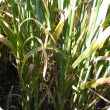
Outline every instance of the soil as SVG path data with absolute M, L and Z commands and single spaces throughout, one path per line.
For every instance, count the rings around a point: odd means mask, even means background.
M 18 75 L 17 70 L 12 64 L 10 60 L 6 57 L 7 54 L 4 55 L 6 56 L 2 56 L 1 54 L 0 61 L 0 105 L 3 110 L 22 110 L 22 107 L 20 103 L 20 90 L 19 83 L 19 79 Z M 12 60 L 15 64 L 15 59 L 13 59 Z

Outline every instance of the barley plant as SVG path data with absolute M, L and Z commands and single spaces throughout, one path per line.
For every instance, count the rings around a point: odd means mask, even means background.
M 9 48 L 16 59 L 17 68 L 19 76 L 20 82 L 21 97 L 20 97 L 22 108 L 24 110 L 42 110 L 48 105 L 49 109 L 53 108 L 55 110 L 84 110 L 89 108 L 91 110 L 95 110 L 95 105 L 101 98 L 108 103 L 110 103 L 110 101 L 103 96 L 103 95 L 110 83 L 110 79 L 108 76 L 110 65 L 110 47 L 109 49 L 110 43 L 109 39 L 110 31 L 110 26 L 109 28 L 110 20 L 110 11 L 109 0 L 5 0 L 0 3 L 0 46 L 3 42 Z

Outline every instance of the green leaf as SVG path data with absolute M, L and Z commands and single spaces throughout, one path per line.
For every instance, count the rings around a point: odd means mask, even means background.
M 12 51 L 14 56 L 16 57 L 17 53 L 17 52 L 15 48 L 12 43 L 8 40 L 2 35 L 0 33 L 0 41 L 10 48 Z
M 110 13 L 109 13 L 104 22 L 102 26 L 103 28 L 109 24 L 110 22 Z

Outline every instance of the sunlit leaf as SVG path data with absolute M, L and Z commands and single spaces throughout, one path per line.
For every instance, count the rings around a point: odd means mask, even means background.
M 83 89 L 91 88 L 95 88 L 100 85 L 108 83 L 110 83 L 110 78 L 100 78 L 100 79 L 89 81 L 84 84 L 83 84 L 76 89 L 76 91 L 85 90 Z
M 74 69 L 77 65 L 85 59 L 87 58 L 95 52 L 105 41 L 109 36 L 110 34 L 110 27 L 109 27 L 103 31 L 99 36 L 90 46 L 90 47 L 87 48 L 78 58 L 72 65 L 70 69 L 69 68 L 68 72 L 72 71 L 72 67 Z

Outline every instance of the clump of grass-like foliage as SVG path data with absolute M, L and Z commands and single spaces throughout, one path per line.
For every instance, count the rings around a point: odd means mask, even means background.
M 110 34 L 109 19 L 110 15 L 109 10 L 109 0 L 74 0 L 7 0 L 0 3 L 0 41 L 6 45 L 10 48 L 13 55 L 15 56 L 19 75 L 21 91 L 22 102 L 22 106 L 23 110 L 31 110 L 32 103 L 31 97 L 34 96 L 34 110 L 38 110 L 42 109 L 42 105 L 49 104 L 53 106 L 55 110 L 64 110 L 71 109 L 69 110 L 80 109 L 85 109 L 89 108 L 94 110 L 94 105 L 100 98 L 104 100 L 110 104 L 110 101 L 104 98 L 102 95 L 105 91 L 103 84 L 110 83 L 110 78 L 106 78 L 109 71 L 110 58 L 109 57 L 110 51 L 109 47 L 110 45 L 109 32 Z M 47 97 L 47 103 L 44 102 Z M 98 61 L 102 59 L 104 61 Z

